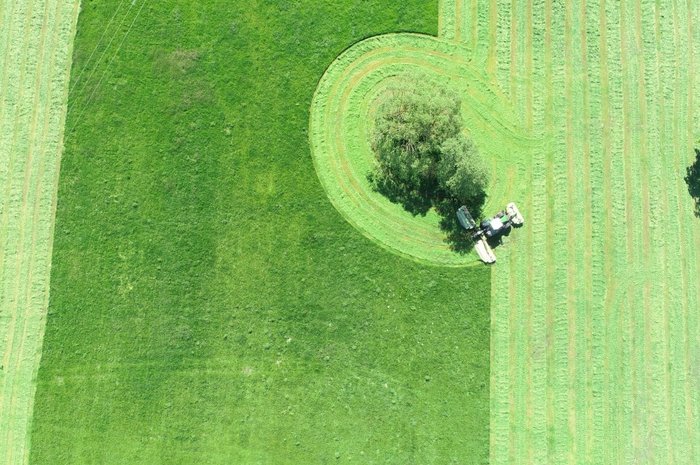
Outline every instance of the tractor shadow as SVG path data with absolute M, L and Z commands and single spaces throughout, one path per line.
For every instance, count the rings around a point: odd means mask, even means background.
M 695 205 L 694 215 L 700 219 L 700 149 L 696 148 L 695 151 L 696 158 L 694 163 L 687 167 L 686 177 L 684 178 L 687 185 L 689 194 L 693 198 Z

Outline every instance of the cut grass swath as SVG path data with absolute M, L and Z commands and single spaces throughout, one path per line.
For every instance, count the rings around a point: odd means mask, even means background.
M 0 462 L 8 464 L 23 464 L 27 462 L 36 373 L 39 364 L 47 305 L 55 198 L 66 108 L 67 86 L 71 53 L 79 2 L 75 1 L 4 1 L 1 12 L 0 57 L 2 64 L 0 71 L 0 345 L 2 349 L 0 379 Z
M 691 222 L 692 204 L 682 188 L 682 167 L 687 165 L 694 125 L 692 62 L 699 35 L 691 27 L 698 11 L 681 2 L 601 2 L 535 2 L 532 15 L 515 3 L 498 4 L 497 80 L 525 121 L 532 110 L 533 132 L 544 136 L 543 153 L 532 156 L 532 234 L 522 235 L 531 245 L 505 250 L 500 254 L 531 253 L 527 266 L 511 260 L 494 268 L 494 297 L 525 282 L 533 295 L 535 315 L 524 321 L 545 322 L 546 332 L 533 327 L 529 337 L 499 334 L 507 328 L 496 321 L 507 316 L 509 301 L 492 298 L 492 463 L 626 463 L 630 461 L 688 464 L 697 461 L 697 448 L 682 448 L 697 438 L 698 412 L 697 379 L 682 374 L 691 368 L 698 348 L 697 315 L 697 230 Z M 523 362 L 535 379 L 519 376 Z M 523 331 L 524 324 L 512 319 L 511 331 Z M 543 367 L 538 351 L 544 346 L 548 354 Z M 534 88 L 531 110 L 526 97 L 532 84 Z M 486 38 L 476 48 L 487 46 Z

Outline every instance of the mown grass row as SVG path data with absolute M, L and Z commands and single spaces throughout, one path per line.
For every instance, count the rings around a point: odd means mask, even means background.
M 653 460 L 662 463 L 692 463 L 696 452 L 678 452 L 681 443 L 696 436 L 697 413 L 696 380 L 681 373 L 691 368 L 697 333 L 697 286 L 688 283 L 697 276 L 696 235 L 681 212 L 689 212 L 680 174 L 695 118 L 689 107 L 693 80 L 682 61 L 689 59 L 694 33 L 687 5 L 598 1 L 558 3 L 543 0 L 532 5 L 498 4 L 498 81 L 508 92 L 523 119 L 532 118 L 536 128 L 551 136 L 540 154 L 533 154 L 533 216 L 547 225 L 525 237 L 537 247 L 529 263 L 541 270 L 529 271 L 513 260 L 509 271 L 496 270 L 494 295 L 527 282 L 534 299 L 534 311 L 523 304 L 520 316 L 510 315 L 510 330 L 523 332 L 509 336 L 498 333 L 507 329 L 494 320 L 492 367 L 492 463 L 623 463 L 630 460 Z M 541 332 L 547 355 L 543 363 L 537 358 L 537 335 Z M 503 318 L 504 311 L 494 298 L 494 315 Z M 671 228 L 662 218 L 678 218 Z M 530 86 L 534 85 L 532 110 L 529 103 Z M 523 43 L 531 43 L 535 50 L 523 51 Z M 539 382 L 522 373 L 538 373 Z M 523 73 L 532 58 L 533 72 Z M 508 383 L 497 369 L 507 372 Z
M 8 464 L 23 464 L 27 462 L 36 374 L 39 365 L 47 306 L 55 197 L 66 107 L 68 71 L 78 2 L 46 1 L 13 1 L 3 3 L 1 10 L 0 55 L 2 62 L 0 73 L 0 344 L 2 358 L 0 364 L 0 460 Z
M 680 436 L 679 442 L 686 440 L 691 444 L 689 457 L 697 461 L 700 453 L 696 440 L 698 436 L 698 376 L 687 375 L 698 371 L 693 366 L 700 344 L 698 340 L 697 309 L 699 305 L 696 287 L 692 284 L 697 275 L 697 249 L 693 247 L 690 235 L 697 232 L 692 222 L 688 221 L 687 206 L 687 187 L 681 177 L 684 169 L 674 170 L 675 190 L 671 185 L 672 202 L 676 201 L 677 217 L 680 224 L 677 238 L 680 257 L 681 273 L 675 277 L 680 286 L 680 304 L 676 315 L 679 323 L 672 346 L 673 360 L 678 360 L 678 370 L 672 373 L 674 392 L 680 399 L 674 399 L 674 411 L 678 413 L 679 423 L 686 427 L 678 432 Z M 694 19 L 687 10 L 688 6 L 674 3 L 672 9 L 666 14 L 673 18 L 673 55 L 673 113 L 670 125 L 673 138 L 672 144 L 674 169 L 677 165 L 686 166 L 695 141 L 697 127 L 691 127 L 695 110 L 690 108 L 693 92 L 692 85 L 694 78 L 691 70 L 687 66 L 693 61 L 689 59 L 691 51 L 699 49 L 700 43 L 690 43 L 689 26 Z

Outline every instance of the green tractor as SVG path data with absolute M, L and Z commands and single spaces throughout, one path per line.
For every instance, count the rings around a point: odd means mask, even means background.
M 496 258 L 491 247 L 488 242 L 488 239 L 496 238 L 509 231 L 512 227 L 516 227 L 520 226 L 524 223 L 524 219 L 515 203 L 511 202 L 501 211 L 489 219 L 484 219 L 478 226 L 466 206 L 461 206 L 457 211 L 457 218 L 463 228 L 469 232 L 474 243 L 475 250 L 480 259 L 485 263 L 490 264 L 495 262 Z

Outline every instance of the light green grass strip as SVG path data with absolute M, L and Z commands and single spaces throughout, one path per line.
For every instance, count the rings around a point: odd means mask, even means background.
M 30 427 L 36 374 L 39 363 L 47 305 L 53 224 L 59 164 L 61 152 L 72 44 L 79 5 L 79 1 L 51 0 L 9 0 L 0 5 L 0 181 L 0 347 L 2 354 L 0 365 L 0 462 L 10 465 L 27 463 Z
M 492 298 L 491 464 L 548 464 L 698 463 L 700 349 L 698 325 L 698 239 L 700 224 L 692 216 L 692 204 L 682 177 L 697 136 L 697 81 L 692 70 L 700 44 L 696 25 L 700 8 L 686 1 L 589 0 L 585 2 L 548 0 L 533 3 L 533 13 L 526 13 L 528 2 L 497 2 L 497 18 L 480 23 L 480 30 L 497 30 L 495 84 L 506 90 L 517 113 L 545 142 L 542 152 L 533 155 L 531 186 L 521 204 L 530 206 L 532 234 L 522 234 L 523 241 L 500 255 L 519 254 L 518 258 L 501 260 L 494 269 Z M 483 50 L 491 39 L 482 35 L 474 48 Z M 507 292 L 515 299 L 496 298 Z M 540 350 L 546 351 L 544 367 Z

